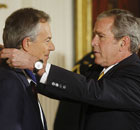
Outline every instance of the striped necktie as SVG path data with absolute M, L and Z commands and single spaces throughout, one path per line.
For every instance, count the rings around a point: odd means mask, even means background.
M 103 71 L 99 76 L 98 79 L 99 80 L 103 77 L 104 73 Z

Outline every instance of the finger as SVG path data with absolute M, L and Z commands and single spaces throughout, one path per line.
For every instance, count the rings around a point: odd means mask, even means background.
M 17 67 L 16 63 L 12 62 L 9 58 L 7 61 L 6 59 L 6 62 L 9 66 L 13 68 L 17 68 Z
M 10 64 L 11 62 L 9 58 L 6 62 L 8 63 L 6 64 Z
M 5 48 L 1 50 L 3 51 L 1 52 L 6 53 L 11 53 L 15 50 L 17 49 L 9 48 Z
M 10 58 L 11 56 L 11 54 L 7 53 L 2 53 L 1 51 L 0 56 L 0 58 Z
M 14 51 L 15 53 L 17 51 L 17 49 L 14 49 L 10 48 L 12 49 L 6 48 L 5 48 L 1 50 L 1 54 L 7 54 L 12 55 Z
M 14 51 L 16 51 L 16 49 L 12 49 L 4 48 L 6 49 L 2 49 L 2 51 L 0 53 L 0 57 L 3 58 L 11 58 L 13 54 Z

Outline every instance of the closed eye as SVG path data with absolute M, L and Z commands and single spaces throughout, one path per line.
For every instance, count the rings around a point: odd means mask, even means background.
M 48 37 L 46 40 L 46 42 L 50 42 L 51 41 L 51 37 Z
M 101 38 L 105 37 L 102 35 L 101 35 L 97 35 Z

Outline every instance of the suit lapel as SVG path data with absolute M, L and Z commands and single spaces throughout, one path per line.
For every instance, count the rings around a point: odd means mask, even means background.
M 23 70 L 17 69 L 15 70 L 18 78 L 22 83 L 24 88 L 31 100 L 32 104 L 35 109 L 35 114 L 36 112 L 38 117 L 37 118 L 42 125 L 40 113 L 40 110 L 38 104 L 38 102 L 34 96 L 32 92 L 32 89 L 27 79 L 22 71 Z M 47 128 L 45 125 L 45 129 L 47 130 Z M 43 124 L 42 126 L 42 130 L 43 130 Z M 45 118 L 44 121 L 45 123 Z M 45 124 L 46 126 L 46 123 Z
M 22 82 L 24 88 L 28 88 L 29 84 L 29 83 L 26 78 L 23 72 L 21 72 L 23 71 L 19 69 L 15 69 L 15 71 L 19 80 Z

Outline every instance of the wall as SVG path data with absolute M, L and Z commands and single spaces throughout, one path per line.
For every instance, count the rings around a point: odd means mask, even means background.
M 73 13 L 73 5 L 72 0 L 10 0 L 1 0 L 0 3 L 6 4 L 9 7 L 5 8 L 1 8 L 0 11 L 1 20 L 0 21 L 0 42 L 2 45 L 2 32 L 4 25 L 5 19 L 14 11 L 20 8 L 25 7 L 32 7 L 43 10 L 44 11 L 51 15 L 51 21 L 50 26 L 51 24 L 52 35 L 53 39 L 52 40 L 56 48 L 55 52 L 53 52 L 50 56 L 49 62 L 71 70 L 71 69 L 73 65 Z M 56 111 L 57 109 L 58 101 L 42 96 L 40 96 L 40 101 L 43 107 L 44 112 L 47 119 L 48 127 L 49 130 L 52 130 L 53 128 L 53 123 L 55 116 Z

